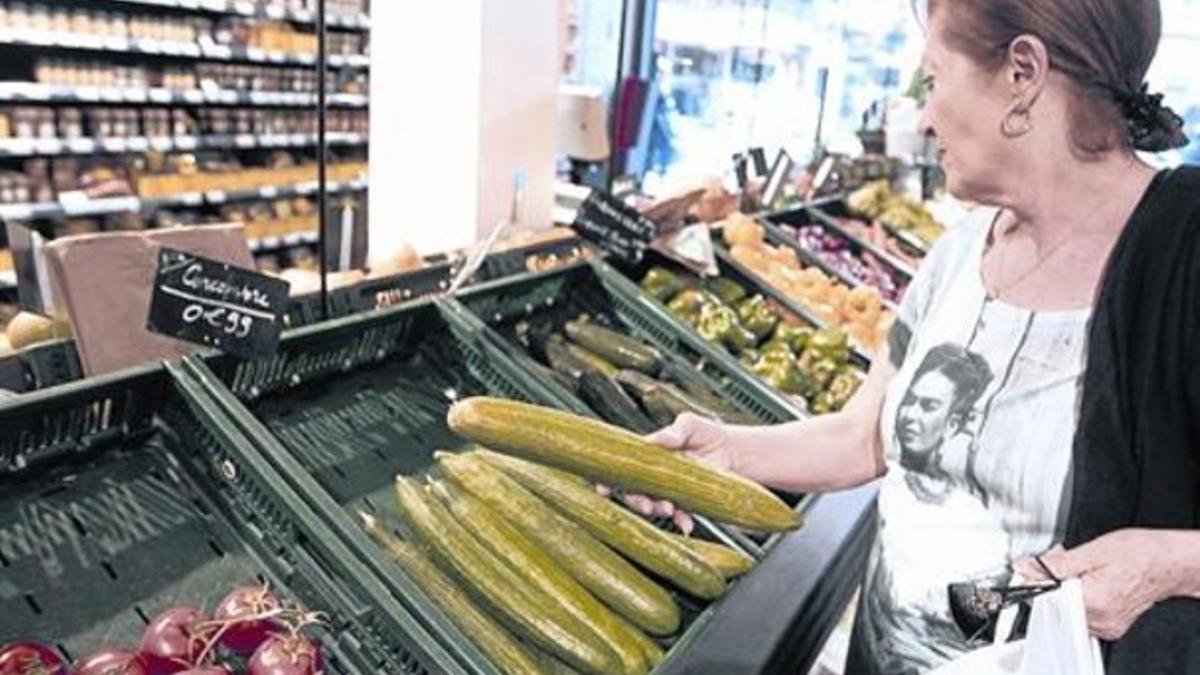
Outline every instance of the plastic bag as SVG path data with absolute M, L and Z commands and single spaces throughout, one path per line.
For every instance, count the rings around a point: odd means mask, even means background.
M 997 644 L 977 650 L 934 671 L 931 675 L 1106 675 L 1097 639 L 1088 633 L 1081 582 L 1077 579 L 1065 580 L 1059 589 L 1041 595 L 1035 598 L 1025 639 L 1005 644 Z

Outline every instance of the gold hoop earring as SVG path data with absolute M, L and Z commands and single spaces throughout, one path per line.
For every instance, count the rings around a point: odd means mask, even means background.
M 1001 128 L 1003 135 L 1009 138 L 1016 138 L 1024 135 L 1030 131 L 1033 125 L 1029 109 L 1020 109 L 1009 112 L 1002 121 Z

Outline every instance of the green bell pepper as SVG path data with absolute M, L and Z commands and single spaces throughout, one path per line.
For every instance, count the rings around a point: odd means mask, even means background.
M 786 393 L 796 395 L 802 395 L 804 391 L 810 387 L 809 379 L 799 369 L 793 357 L 779 353 L 762 354 L 752 368 L 754 373 L 774 388 Z
M 811 379 L 816 394 L 828 389 L 841 367 L 841 365 L 833 360 L 828 358 L 815 361 L 807 370 L 807 373 Z
M 778 315 L 762 295 L 756 295 L 748 299 L 741 301 L 737 306 L 738 315 L 742 325 L 754 335 L 756 339 L 760 340 L 771 334 L 780 320 Z
M 806 353 L 812 362 L 829 359 L 838 365 L 844 364 L 849 360 L 850 351 L 848 334 L 840 328 L 825 328 L 812 334 L 808 341 Z
M 794 353 L 801 354 L 807 347 L 810 339 L 814 332 L 812 328 L 805 326 L 791 326 L 781 321 L 777 326 L 772 336 L 771 341 L 785 341 L 791 348 Z
M 732 305 L 747 297 L 747 292 L 742 286 L 730 280 L 720 277 L 715 277 L 704 281 L 705 288 L 726 304 Z
M 655 266 L 651 268 L 642 279 L 640 286 L 644 292 L 662 302 L 666 302 L 684 290 L 685 285 L 676 274 L 662 267 Z
M 834 410 L 840 410 L 850 399 L 860 386 L 862 381 L 861 377 L 850 368 L 843 368 L 831 381 L 825 393 L 829 395 L 831 404 Z
M 754 335 L 748 332 L 740 323 L 734 310 L 725 305 L 715 304 L 709 304 L 701 310 L 697 328 L 703 338 L 708 341 L 715 344 L 722 344 L 739 353 L 754 346 L 756 342 Z
M 777 353 L 792 358 L 796 358 L 796 353 L 788 342 L 777 338 L 773 338 L 760 347 L 759 351 L 764 354 L 773 354 Z

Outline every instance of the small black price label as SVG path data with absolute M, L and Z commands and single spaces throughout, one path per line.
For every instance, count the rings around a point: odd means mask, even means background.
M 281 333 L 289 296 L 289 284 L 285 281 L 177 250 L 161 248 L 147 325 L 152 332 L 218 349 L 245 358 L 266 358 L 275 353 Z
M 594 190 L 581 205 L 572 227 L 585 239 L 597 245 L 606 252 L 635 264 L 640 262 L 650 244 L 659 234 L 658 224 L 609 194 Z

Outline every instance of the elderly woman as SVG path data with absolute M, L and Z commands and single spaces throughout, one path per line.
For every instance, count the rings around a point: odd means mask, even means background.
M 802 492 L 838 490 L 882 478 L 878 507 L 879 536 L 868 568 L 847 673 L 924 673 L 972 648 L 951 619 L 946 586 L 969 579 L 1007 579 L 1036 555 L 1057 576 L 1082 578 L 1090 627 L 1103 640 L 1110 674 L 1200 672 L 1200 359 L 1191 355 L 1200 343 L 1200 170 L 1153 171 L 1133 150 L 1160 150 L 1181 144 L 1180 121 L 1142 84 L 1161 37 L 1159 0 L 930 0 L 925 68 L 929 97 L 922 124 L 938 141 L 950 191 L 960 198 L 989 205 L 949 231 L 930 253 L 904 299 L 888 343 L 889 358 L 876 358 L 866 383 L 843 412 L 772 428 L 731 427 L 686 415 L 653 437 L 658 443 L 697 455 L 774 488 Z M 938 462 L 904 460 L 920 441 L 915 405 L 948 406 L 971 426 L 938 449 Z M 980 373 L 977 388 L 941 387 L 949 403 L 923 391 L 935 384 L 915 377 L 931 353 L 954 353 Z

